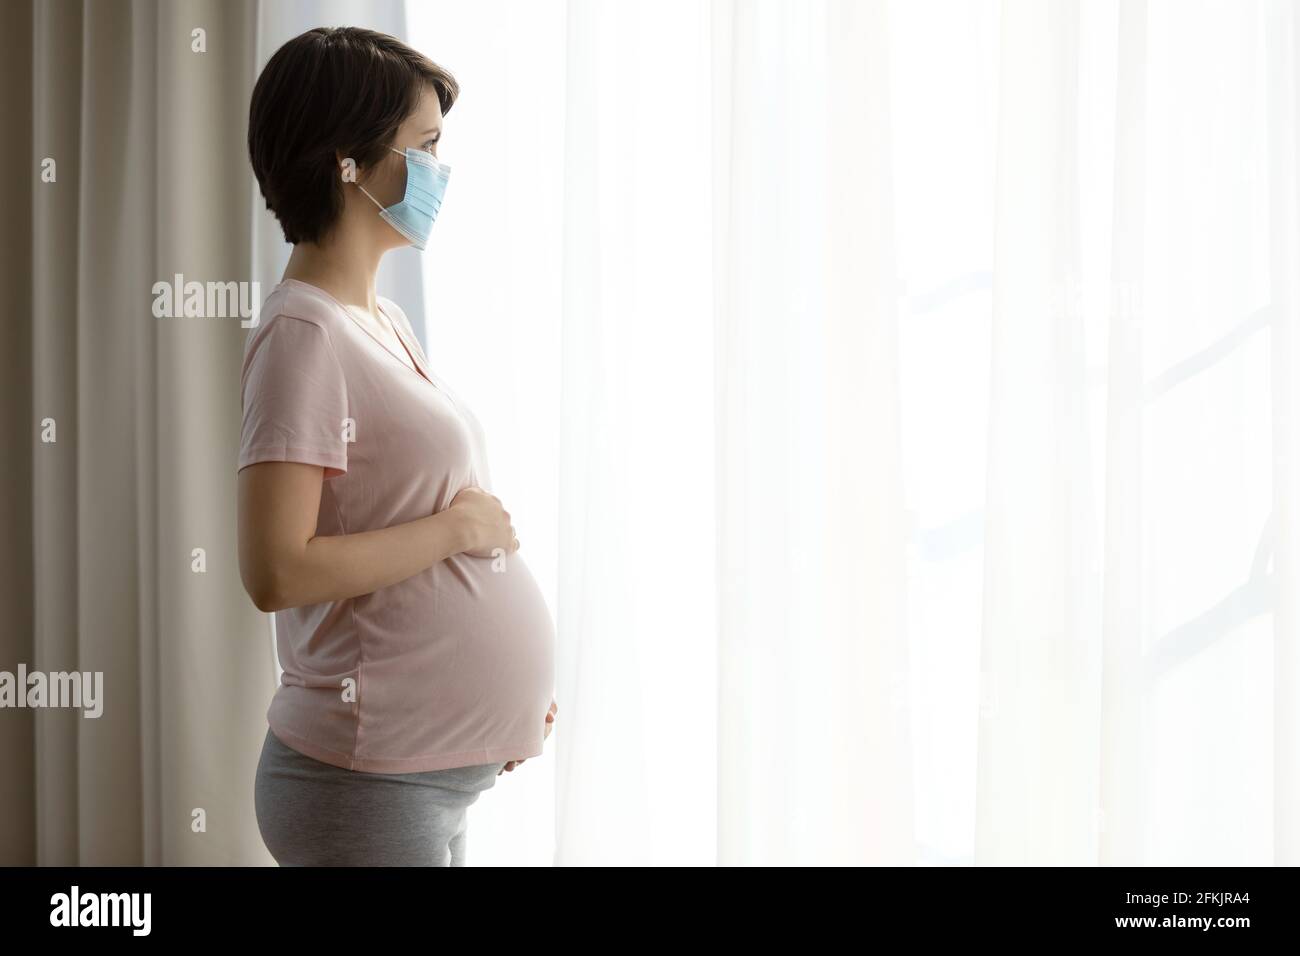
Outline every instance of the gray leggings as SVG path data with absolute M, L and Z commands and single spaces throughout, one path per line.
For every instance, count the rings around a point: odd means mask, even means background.
M 320 762 L 286 746 L 268 728 L 255 777 L 255 812 L 262 839 L 280 866 L 465 866 L 467 810 L 483 790 L 493 787 L 504 762 L 414 773 L 382 774 L 348 770 Z

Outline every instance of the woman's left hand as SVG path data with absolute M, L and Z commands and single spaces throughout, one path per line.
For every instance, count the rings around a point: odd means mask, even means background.
M 544 740 L 551 732 L 552 728 L 558 708 L 553 699 L 545 717 L 544 736 Z M 508 761 L 498 774 L 508 771 L 513 771 L 513 769 L 524 762 L 528 758 L 524 758 L 514 761 Z

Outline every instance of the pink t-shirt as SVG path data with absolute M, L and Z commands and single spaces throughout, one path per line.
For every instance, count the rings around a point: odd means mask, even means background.
M 407 773 L 534 757 L 543 752 L 544 726 L 554 687 L 554 628 L 546 602 L 519 551 L 489 559 L 459 553 L 397 584 L 360 597 L 276 611 L 277 646 L 283 674 L 267 714 L 270 728 L 286 745 L 325 763 L 353 770 L 383 773 Z M 324 290 L 297 280 L 284 280 L 272 291 L 246 341 L 242 380 L 243 423 L 238 468 L 265 461 L 306 462 L 325 467 L 316 534 L 339 535 L 389 527 L 442 511 L 469 484 L 489 488 L 482 428 L 467 407 L 433 374 L 403 311 L 387 298 L 378 299 L 420 371 L 407 365 Z

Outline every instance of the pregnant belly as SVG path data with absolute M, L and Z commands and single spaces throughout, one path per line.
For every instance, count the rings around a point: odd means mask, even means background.
M 390 638 L 367 646 L 361 685 L 361 736 L 375 752 L 391 749 L 410 753 L 468 753 L 518 746 L 518 759 L 540 753 L 546 714 L 554 687 L 554 628 L 551 614 L 537 583 L 519 553 L 493 560 L 458 554 L 399 586 L 401 599 L 390 601 L 404 620 L 382 629 Z

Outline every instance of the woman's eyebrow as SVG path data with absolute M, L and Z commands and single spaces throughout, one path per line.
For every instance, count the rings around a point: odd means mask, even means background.
M 439 132 L 441 131 L 441 127 L 439 126 L 424 130 L 420 135 L 425 135 L 430 133 Z

